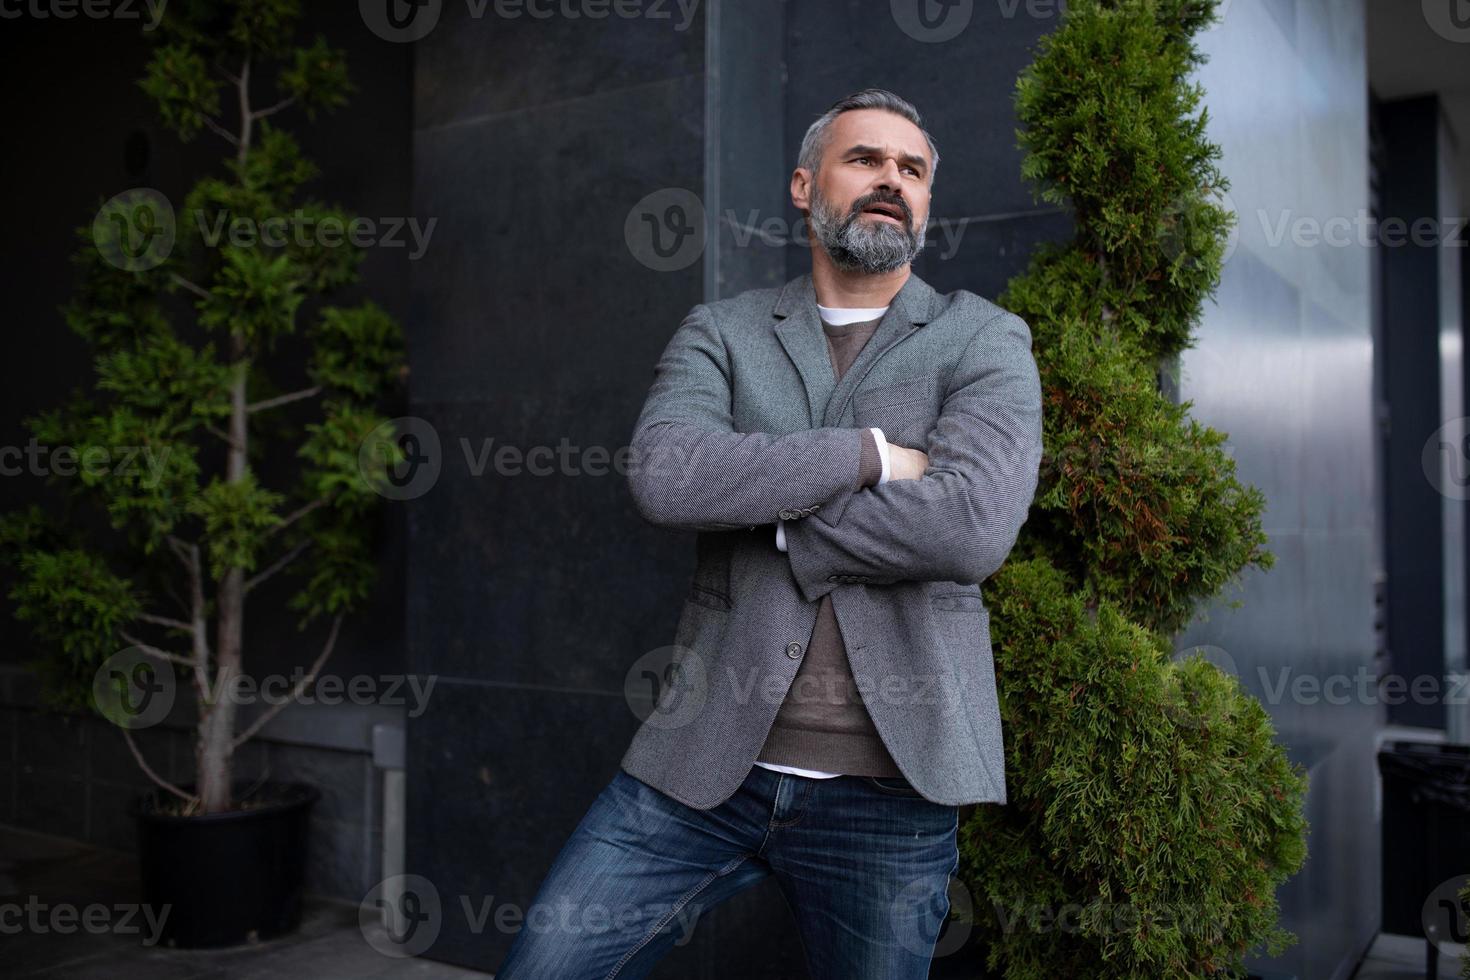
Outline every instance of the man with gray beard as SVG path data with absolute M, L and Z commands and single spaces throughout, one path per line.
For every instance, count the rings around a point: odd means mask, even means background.
M 986 611 L 979 586 L 1005 559 L 1030 508 L 1041 455 L 1041 396 L 1028 327 L 1021 318 L 964 289 L 940 294 L 910 270 L 924 244 L 938 151 L 912 105 L 888 91 L 867 88 L 839 101 L 808 128 L 790 184 L 791 202 L 807 215 L 813 270 L 785 284 L 695 305 L 665 347 L 633 435 L 629 490 L 642 517 L 660 527 L 696 532 L 696 566 L 657 695 L 610 782 L 583 816 L 544 879 L 497 977 L 508 980 L 644 977 L 674 945 L 684 945 L 699 914 L 773 875 L 793 912 L 810 976 L 822 980 L 914 980 L 927 976 L 959 859 L 956 835 L 960 805 L 1006 802 L 1002 740 Z

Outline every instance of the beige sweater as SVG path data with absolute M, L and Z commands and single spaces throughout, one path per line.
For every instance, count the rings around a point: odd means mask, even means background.
M 822 596 L 806 653 L 756 761 L 830 772 L 858 775 L 899 776 L 903 775 L 881 740 L 854 681 L 830 595 Z M 840 380 L 877 328 L 878 319 L 839 325 L 822 322 L 836 378 Z M 881 460 L 873 435 L 864 428 L 860 468 L 859 488 L 876 484 L 881 476 Z

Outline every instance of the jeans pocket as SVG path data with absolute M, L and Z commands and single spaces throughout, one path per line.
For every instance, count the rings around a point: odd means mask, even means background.
M 925 799 L 903 776 L 864 776 L 863 779 L 870 785 L 886 795 L 906 797 L 920 799 Z

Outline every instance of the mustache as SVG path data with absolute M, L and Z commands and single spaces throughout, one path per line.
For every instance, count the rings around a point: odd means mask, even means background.
M 879 204 L 886 204 L 900 209 L 905 219 L 905 223 L 911 225 L 913 221 L 912 210 L 901 196 L 895 195 L 874 194 L 855 200 L 850 216 L 854 221 L 866 208 Z

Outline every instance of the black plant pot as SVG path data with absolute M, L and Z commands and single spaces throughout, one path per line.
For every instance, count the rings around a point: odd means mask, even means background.
M 1464 918 L 1452 910 L 1459 902 L 1452 898 L 1450 906 L 1439 906 L 1438 915 L 1426 907 L 1446 883 L 1470 872 L 1470 746 L 1451 743 L 1425 743 L 1394 740 L 1380 750 L 1377 757 L 1383 792 L 1383 813 L 1381 827 L 1382 932 L 1426 938 L 1426 970 L 1438 970 L 1439 940 L 1466 941 L 1461 931 Z M 1435 936 L 1426 936 L 1426 926 L 1435 931 Z
M 316 786 L 300 783 L 267 783 L 254 787 L 235 785 L 236 811 L 196 816 L 176 816 L 157 812 L 162 791 L 154 790 L 139 796 L 133 809 L 138 821 L 140 874 L 143 900 L 163 921 L 158 942 L 182 948 L 223 947 L 263 940 L 294 931 L 300 924 L 310 808 L 321 796 Z M 192 784 L 180 787 L 192 792 Z

